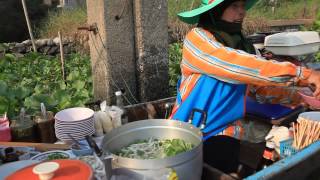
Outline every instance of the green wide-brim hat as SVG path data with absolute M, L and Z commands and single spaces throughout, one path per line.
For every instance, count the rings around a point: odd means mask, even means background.
M 179 19 L 186 23 L 191 24 L 193 24 L 198 23 L 200 15 L 206 12 L 215 7 L 224 1 L 225 0 L 202 0 L 201 3 L 200 7 L 192 10 L 190 11 L 183 12 L 178 14 Z M 246 9 L 246 10 L 250 9 L 258 0 L 246 0 L 246 5 L 245 3 Z

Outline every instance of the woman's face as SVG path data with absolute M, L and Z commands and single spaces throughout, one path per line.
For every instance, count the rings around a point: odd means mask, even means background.
M 226 8 L 221 17 L 222 20 L 232 23 L 242 23 L 246 14 L 245 6 L 245 2 L 244 0 L 240 0 L 233 3 L 229 6 Z

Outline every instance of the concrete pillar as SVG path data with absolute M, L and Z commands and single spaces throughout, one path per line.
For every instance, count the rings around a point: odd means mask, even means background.
M 125 99 L 128 99 L 127 104 L 132 104 L 168 97 L 168 47 L 167 12 L 167 0 L 87 0 L 88 22 L 89 25 L 96 23 L 98 30 L 96 33 L 90 31 L 90 50 L 92 65 L 94 90 L 95 100 L 107 99 L 110 104 L 115 91 L 119 89 L 125 89 Z
M 134 31 L 132 11 L 132 4 L 131 0 L 119 0 L 115 1 L 113 0 L 109 1 L 103 0 L 87 0 L 88 24 L 91 25 L 96 23 L 99 30 L 95 33 L 90 31 L 90 42 L 89 40 L 93 76 L 94 94 L 96 100 L 101 100 L 106 99 L 109 104 L 114 103 L 113 99 L 115 91 L 121 88 L 125 89 L 126 93 L 126 98 L 133 104 L 135 103 L 134 99 L 136 99 L 137 93 L 136 88 L 135 59 L 134 36 Z
M 154 100 L 166 97 L 168 97 L 169 78 L 168 75 L 168 21 L 167 0 L 134 0 L 135 33 L 136 45 L 136 59 L 138 74 L 138 79 L 139 99 L 143 102 Z

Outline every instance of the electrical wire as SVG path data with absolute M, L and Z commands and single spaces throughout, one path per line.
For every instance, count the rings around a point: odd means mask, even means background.
M 123 80 L 125 84 L 127 89 L 128 89 L 131 96 L 137 103 L 138 105 L 137 99 L 136 101 L 128 86 L 121 73 L 120 74 L 121 76 L 119 77 L 122 77 L 122 81 Z M 94 44 L 95 49 L 99 56 L 99 58 L 102 52 L 99 53 L 98 49 L 97 48 L 96 43 L 93 38 L 91 32 L 90 35 L 92 40 L 92 44 Z M 134 111 L 133 115 L 136 117 L 134 118 L 138 118 L 137 114 L 139 114 L 135 108 L 133 108 L 133 113 Z M 112 77 L 112 76 L 111 74 L 111 78 L 112 82 L 116 85 L 116 88 L 121 89 L 117 85 Z M 126 96 L 123 96 L 126 101 L 131 105 L 133 104 L 128 100 Z M 147 112 L 148 112 L 148 110 L 145 106 L 141 106 L 141 108 Z M 108 54 L 106 50 L 106 46 L 101 42 L 104 48 L 105 53 Z M 102 41 L 102 39 L 99 33 L 98 32 L 98 36 L 100 36 L 100 41 Z M 103 62 L 106 67 L 108 66 L 106 64 L 104 60 Z M 109 56 L 111 60 L 112 60 L 110 56 Z M 104 58 L 106 58 L 105 56 Z
M 95 49 L 98 54 L 98 57 L 103 57 L 101 58 L 99 59 L 108 59 L 101 53 L 103 52 L 99 52 L 93 37 L 92 38 L 92 34 L 90 32 L 89 34 L 92 40 L 92 43 Z M 116 89 L 120 89 L 120 88 L 115 81 L 112 76 L 112 74 L 110 74 L 110 78 L 112 82 L 112 83 Z M 125 100 L 126 100 L 128 104 L 132 105 L 132 104 L 128 99 L 126 96 L 123 96 Z M 103 60 L 102 60 L 105 67 L 107 70 L 107 65 L 105 61 Z
M 134 96 L 128 85 L 123 76 L 121 72 L 120 75 L 120 76 L 122 80 L 123 81 L 125 86 L 129 93 L 129 94 L 134 101 L 136 102 L 134 103 L 139 103 L 135 97 Z M 111 56 L 110 53 L 107 52 L 107 48 L 102 39 L 99 29 L 97 29 L 97 33 L 101 42 L 102 45 L 105 52 L 111 61 L 113 61 Z

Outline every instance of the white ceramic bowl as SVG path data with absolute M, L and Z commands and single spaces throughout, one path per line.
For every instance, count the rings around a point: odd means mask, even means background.
M 46 163 L 41 163 L 37 165 L 33 168 L 33 173 L 37 174 L 38 175 L 40 180 L 49 180 L 53 178 L 54 174 L 55 171 L 58 170 L 59 166 L 60 165 L 56 162 L 44 162 Z
M 88 108 L 80 107 L 74 107 L 76 108 L 71 108 L 65 109 L 61 111 L 60 111 L 55 115 L 55 119 L 60 120 L 58 121 L 68 122 L 72 122 L 81 121 L 93 118 L 94 112 L 94 111 Z

